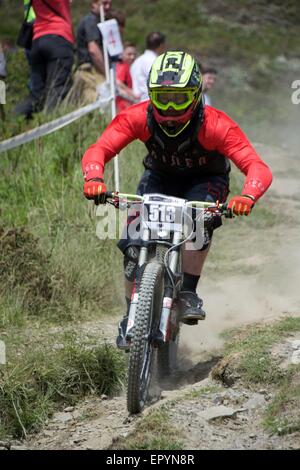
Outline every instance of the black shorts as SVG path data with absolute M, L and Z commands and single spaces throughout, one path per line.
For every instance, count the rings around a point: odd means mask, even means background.
M 181 198 L 188 200 L 214 202 L 218 201 L 225 202 L 229 192 L 229 175 L 196 176 L 191 178 L 186 178 L 162 175 L 152 170 L 146 169 L 139 183 L 137 190 L 137 194 L 142 195 L 150 193 L 158 193 Z M 128 238 L 123 237 L 118 244 L 119 249 L 124 253 L 128 246 L 135 245 L 139 245 L 138 240 L 133 241 Z M 214 217 L 213 227 L 212 231 L 222 225 L 221 217 Z M 207 242 L 202 249 L 206 248 L 208 244 Z M 132 219 L 128 218 L 128 225 Z

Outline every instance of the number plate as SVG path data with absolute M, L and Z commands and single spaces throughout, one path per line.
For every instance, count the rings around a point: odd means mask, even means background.
M 101 32 L 103 38 L 108 50 L 108 52 L 111 57 L 116 56 L 122 54 L 123 50 L 123 46 L 119 28 L 116 19 L 112 19 L 101 23 L 97 25 Z
M 182 231 L 182 223 L 183 209 L 186 201 L 183 199 L 167 196 L 160 194 L 148 194 L 144 196 L 144 201 L 142 211 L 142 221 L 144 226 L 154 231 L 161 232 L 167 231 L 168 233 L 176 231 Z

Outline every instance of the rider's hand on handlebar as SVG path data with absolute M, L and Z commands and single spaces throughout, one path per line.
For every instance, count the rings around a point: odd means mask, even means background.
M 96 205 L 103 204 L 105 203 L 105 199 L 106 187 L 102 179 L 100 178 L 94 178 L 87 181 L 85 181 L 83 191 L 86 198 L 94 200 L 94 201 Z
M 237 195 L 230 199 L 227 208 L 232 210 L 232 212 L 236 215 L 241 216 L 239 215 L 244 215 L 248 216 L 250 213 L 255 203 L 254 198 L 253 200 L 251 196 L 245 195 Z

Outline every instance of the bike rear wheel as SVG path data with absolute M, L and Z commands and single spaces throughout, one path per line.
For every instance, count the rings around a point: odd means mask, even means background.
M 157 327 L 161 311 L 164 292 L 164 269 L 162 264 L 155 262 L 151 262 L 147 264 L 143 273 L 139 289 L 139 297 L 135 319 L 135 323 L 129 360 L 127 397 L 127 405 L 128 411 L 132 414 L 141 412 L 144 407 L 147 398 L 151 375 L 151 368 L 153 359 L 154 349 L 151 339 L 153 333 Z

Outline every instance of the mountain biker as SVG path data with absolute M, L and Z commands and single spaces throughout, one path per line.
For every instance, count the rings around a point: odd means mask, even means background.
M 141 195 L 148 193 L 161 193 L 190 200 L 201 200 L 225 202 L 229 192 L 230 160 L 247 176 L 240 196 L 236 195 L 229 200 L 228 207 L 237 215 L 249 215 L 255 203 L 269 187 L 272 181 L 271 171 L 256 152 L 238 125 L 224 113 L 212 107 L 204 105 L 202 99 L 202 78 L 197 64 L 191 55 L 180 51 L 163 53 L 156 59 L 149 74 L 148 85 L 150 100 L 134 105 L 123 111 L 113 120 L 95 144 L 89 147 L 82 159 L 82 167 L 84 175 L 84 196 L 98 203 L 104 202 L 105 185 L 103 181 L 104 165 L 133 140 L 138 139 L 145 143 L 148 153 L 144 160 L 145 171 L 139 183 L 137 193 Z M 211 242 L 213 230 L 221 225 L 221 219 L 217 218 L 202 249 L 196 251 L 184 250 L 183 257 L 183 283 L 179 298 L 181 304 L 183 321 L 200 320 L 205 319 L 205 313 L 202 308 L 203 302 L 195 292 Z M 126 283 L 126 300 L 129 307 L 138 253 L 130 240 L 120 240 L 119 247 L 123 252 Z M 117 341 L 118 346 L 124 344 L 124 330 L 126 331 L 127 318 L 126 314 L 119 327 L 120 335 Z

